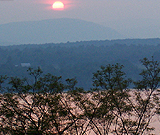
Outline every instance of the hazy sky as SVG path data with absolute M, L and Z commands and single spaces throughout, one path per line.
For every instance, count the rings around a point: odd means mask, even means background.
M 138 38 L 159 37 L 160 33 L 160 0 L 61 0 L 65 5 L 66 8 L 62 11 L 56 11 L 52 9 L 52 5 L 56 0 L 0 0 L 0 24 L 12 22 L 23 21 L 42 20 L 46 19 L 63 18 L 63 17 L 68 18 L 75 18 L 93 22 L 101 24 L 114 29 L 121 33 L 130 38 Z

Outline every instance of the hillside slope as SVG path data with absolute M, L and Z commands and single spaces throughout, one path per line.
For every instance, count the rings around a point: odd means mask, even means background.
M 33 43 L 35 44 L 40 43 L 47 43 L 51 42 L 55 43 L 60 42 L 75 41 L 94 40 L 115 39 L 122 38 L 122 37 L 119 33 L 112 29 L 94 23 L 76 19 L 61 18 L 63 19 L 55 19 L 38 21 L 22 22 L 17 22 L 0 25 L 0 40 L 1 44 L 0 45 L 23 44 Z

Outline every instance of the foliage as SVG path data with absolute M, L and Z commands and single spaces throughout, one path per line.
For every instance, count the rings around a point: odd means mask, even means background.
M 131 81 L 130 79 L 126 80 L 124 78 L 125 73 L 122 71 L 123 65 L 119 65 L 118 63 L 114 65 L 110 65 L 110 64 L 105 67 L 103 66 L 101 66 L 101 70 L 98 70 L 95 74 L 94 72 L 93 78 L 94 82 L 93 80 L 93 86 L 95 86 L 97 88 L 101 87 L 102 89 L 109 90 L 121 90 L 121 91 L 127 88 L 129 84 Z
M 17 77 L 11 77 L 9 83 L 11 86 L 7 93 L 1 94 L 0 99 L 1 100 L 0 113 L 1 118 L 0 121 L 0 130 L 1 134 L 35 134 L 39 135 L 44 134 L 60 134 L 58 135 L 64 134 L 67 130 L 71 130 L 71 126 L 78 120 L 77 116 L 72 112 L 73 108 L 70 105 L 70 97 L 67 98 L 66 93 L 61 93 L 64 89 L 64 85 L 59 81 L 61 77 L 57 77 L 50 74 L 43 75 L 45 76 L 40 78 L 41 71 L 39 67 L 37 70 L 32 71 L 32 69 L 29 69 L 30 73 L 34 78 L 34 82 L 31 86 L 26 79 L 21 79 Z M 68 87 L 70 86 L 66 86 L 66 88 Z
M 3 76 L 2 74 L 0 77 L 0 92 L 3 93 L 4 91 L 2 84 L 6 81 L 7 77 L 6 75 Z
M 26 71 L 28 67 L 22 67 L 20 63 L 30 63 L 34 69 L 39 66 L 43 69 L 44 74 L 50 73 L 57 76 L 63 76 L 63 78 L 76 78 L 78 82 L 78 86 L 82 87 L 88 91 L 92 85 L 92 73 L 96 71 L 101 65 L 107 64 L 111 64 L 120 63 L 124 65 L 123 71 L 125 72 L 128 77 L 138 81 L 139 77 L 139 73 L 142 67 L 138 60 L 147 56 L 149 58 L 153 55 L 156 60 L 160 61 L 160 39 L 125 39 L 121 40 L 116 40 L 94 41 L 82 41 L 78 42 L 58 43 L 56 44 L 52 43 L 40 44 L 38 45 L 34 44 L 6 46 L 0 46 L 0 75 L 15 76 L 21 77 L 22 76 L 28 78 Z
M 1 91 L 3 87 L 3 92 L 0 96 L 0 134 L 5 134 L 12 135 L 16 134 L 23 135 L 48 135 L 60 135 L 64 134 L 87 135 L 91 134 L 102 135 L 114 134 L 119 135 L 138 135 L 151 134 L 154 129 L 150 124 L 153 117 L 160 114 L 159 90 L 158 92 L 160 80 L 160 67 L 158 62 L 152 57 L 152 61 L 145 58 L 141 61 L 142 65 L 145 67 L 141 73 L 141 80 L 137 81 L 133 81 L 136 89 L 130 89 L 129 86 L 132 82 L 131 79 L 126 79 L 126 75 L 123 70 L 123 65 L 117 64 L 113 65 L 109 64 L 105 66 L 101 66 L 100 70 L 93 74 L 93 84 L 94 88 L 89 91 L 84 91 L 83 88 L 76 87 L 77 82 L 76 78 L 66 79 L 66 83 L 62 83 L 61 76 L 58 77 L 51 74 L 44 74 L 40 68 L 35 69 L 29 68 L 28 73 L 33 77 L 33 81 L 23 78 L 2 76 L 0 77 Z M 8 79 L 8 85 L 6 88 L 1 85 Z

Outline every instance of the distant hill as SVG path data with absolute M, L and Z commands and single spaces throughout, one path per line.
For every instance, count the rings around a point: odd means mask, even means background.
M 62 76 L 62 81 L 68 78 L 76 78 L 78 82 L 78 86 L 88 89 L 92 86 L 92 81 L 93 73 L 97 71 L 102 64 L 104 66 L 108 64 L 112 64 L 119 63 L 124 65 L 124 71 L 126 72 L 126 76 L 135 80 L 139 80 L 139 74 L 144 67 L 142 65 L 139 60 L 145 57 L 151 59 L 152 56 L 154 56 L 154 59 L 160 62 L 160 39 L 158 38 L 153 39 L 134 39 L 112 40 L 103 40 L 99 41 L 97 40 L 91 41 L 69 42 L 65 43 L 61 43 L 35 44 L 15 45 L 11 46 L 0 46 L 0 75 L 27 77 L 27 71 L 29 65 L 35 69 L 39 66 L 41 67 L 44 73 L 49 73 L 53 74 L 57 76 Z
M 11 23 L 5 24 L 0 25 L 0 45 L 22 44 L 29 44 L 29 43 L 33 44 L 41 43 L 39 44 L 46 43 L 51 43 L 49 42 L 57 43 L 70 41 L 71 42 L 77 41 L 98 40 L 111 39 L 115 39 L 122 38 L 122 35 L 110 28 L 102 26 L 98 24 L 81 20 L 75 19 L 61 18 L 63 19 L 54 19 L 38 21 L 18 22 Z

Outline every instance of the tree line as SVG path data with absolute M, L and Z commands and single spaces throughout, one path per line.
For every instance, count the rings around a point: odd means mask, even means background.
M 0 88 L 1 92 L 0 99 L 0 134 L 17 135 L 61 135 L 65 134 L 86 135 L 92 134 L 99 135 L 107 135 L 111 134 L 122 135 L 138 135 L 151 134 L 154 129 L 151 124 L 151 121 L 154 116 L 159 116 L 160 112 L 159 88 L 160 82 L 160 62 L 155 61 L 153 56 L 151 60 L 145 58 L 140 61 L 144 67 L 140 75 L 138 82 L 126 77 L 126 75 L 123 71 L 124 66 L 118 63 L 116 64 L 109 64 L 105 66 L 101 66 L 99 70 L 93 74 L 93 87 L 88 91 L 86 91 L 82 88 L 76 86 L 77 82 L 76 78 L 66 79 L 65 83 L 61 81 L 62 76 L 55 76 L 49 73 L 44 75 L 42 71 L 39 67 L 36 69 L 30 68 L 27 70 L 29 75 L 33 77 L 30 81 L 28 78 L 8 77 L 2 74 L 0 77 Z M 129 87 L 131 83 L 134 84 L 134 90 Z
M 127 76 L 137 81 L 139 77 L 138 75 L 141 71 L 142 67 L 138 59 L 142 59 L 145 57 L 149 58 L 154 55 L 154 59 L 160 61 L 160 39 L 142 39 L 144 40 L 136 39 L 126 39 L 124 40 L 93 41 L 77 42 L 71 42 L 55 44 L 51 43 L 47 44 L 34 44 L 36 45 L 30 44 L 25 45 L 1 46 L 0 49 L 0 74 L 10 76 L 16 76 L 20 77 L 22 76 L 27 77 L 28 73 L 26 72 L 27 68 L 21 66 L 21 63 L 28 63 L 35 69 L 40 66 L 44 73 L 48 73 L 48 72 L 57 76 L 63 76 L 63 78 L 72 78 L 76 77 L 77 81 L 78 81 L 77 86 L 82 87 L 88 90 L 92 85 L 92 73 L 96 71 L 101 65 L 105 64 L 109 64 L 120 63 L 124 66 L 123 70 Z

